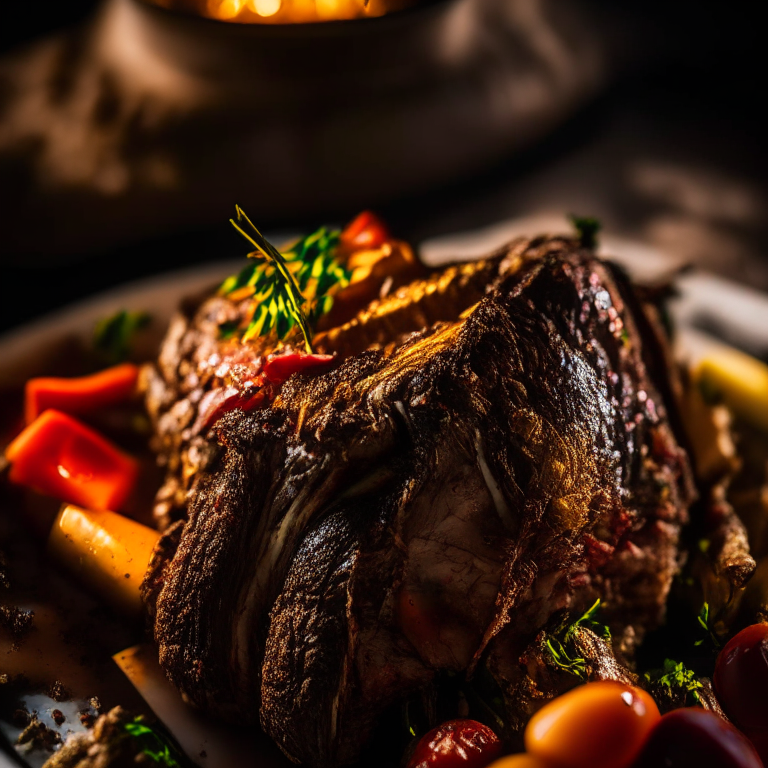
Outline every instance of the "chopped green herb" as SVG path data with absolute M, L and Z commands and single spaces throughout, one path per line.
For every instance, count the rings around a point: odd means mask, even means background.
M 682 662 L 676 662 L 670 659 L 665 659 L 662 670 L 655 670 L 644 674 L 644 678 L 651 684 L 656 684 L 671 690 L 678 688 L 686 691 L 686 698 L 689 693 L 694 703 L 700 703 L 700 697 L 698 691 L 704 687 L 692 670 L 686 668 Z
M 145 311 L 136 311 L 121 310 L 113 315 L 98 321 L 95 327 L 93 342 L 95 350 L 107 363 L 114 364 L 124 361 L 130 354 L 132 343 L 137 332 L 147 326 L 151 320 L 151 316 Z
M 124 725 L 125 731 L 131 736 L 140 740 L 143 754 L 155 763 L 165 768 L 183 768 L 189 764 L 171 738 L 159 729 L 148 726 L 144 721 L 143 717 L 139 716 L 132 721 Z
M 586 681 L 588 670 L 587 663 L 585 659 L 568 651 L 568 647 L 572 645 L 572 640 L 579 629 L 586 628 L 607 642 L 611 642 L 611 632 L 607 626 L 595 620 L 596 615 L 601 603 L 599 597 L 592 606 L 580 617 L 575 621 L 556 634 L 546 639 L 545 644 L 555 664 L 562 669 Z
M 257 249 L 247 255 L 257 261 L 246 266 L 240 273 L 225 280 L 220 289 L 220 293 L 234 299 L 250 299 L 251 313 L 244 328 L 232 323 L 223 324 L 220 328 L 223 338 L 230 338 L 242 331 L 241 340 L 245 342 L 252 338 L 274 332 L 279 339 L 283 339 L 297 326 L 301 330 L 307 351 L 311 351 L 311 328 L 323 314 L 331 309 L 334 291 L 348 285 L 351 273 L 334 257 L 339 241 L 339 231 L 322 228 L 300 240 L 282 254 L 264 238 L 240 208 L 236 206 L 237 220 L 231 220 L 232 225 Z
M 699 625 L 704 629 L 716 650 L 721 649 L 721 643 L 719 638 L 712 626 L 708 602 L 704 602 L 697 618 Z M 695 646 L 701 646 L 707 638 L 701 638 L 695 642 Z
M 596 218 L 590 217 L 582 217 L 572 214 L 569 217 L 577 231 L 581 245 L 586 248 L 595 248 L 597 245 L 597 233 L 601 230 L 602 226 Z
M 592 606 L 575 622 L 568 628 L 565 637 L 567 641 L 579 627 L 586 627 L 603 639 L 607 641 L 611 641 L 611 633 L 608 627 L 594 619 L 600 606 L 601 602 L 599 597 Z
M 571 657 L 567 652 L 562 642 L 556 638 L 548 638 L 546 641 L 546 646 L 555 664 L 565 671 L 585 681 L 587 677 L 587 665 L 586 661 L 583 657 L 575 656 Z

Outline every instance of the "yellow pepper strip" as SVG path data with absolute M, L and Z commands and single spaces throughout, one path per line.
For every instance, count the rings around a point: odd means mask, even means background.
M 153 550 L 160 536 L 159 532 L 114 512 L 89 510 L 70 504 L 64 504 L 50 532 L 48 542 L 49 552 L 65 567 L 77 575 L 87 588 L 96 593 L 127 616 L 137 618 L 143 610 L 139 590 Z
M 709 352 L 699 363 L 693 371 L 693 377 L 706 395 L 710 394 L 723 400 L 737 416 L 768 432 L 768 366 L 757 359 L 736 349 L 719 346 Z

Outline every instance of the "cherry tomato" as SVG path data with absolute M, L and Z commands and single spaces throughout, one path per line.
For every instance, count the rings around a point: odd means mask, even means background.
M 510 755 L 492 763 L 488 768 L 552 768 L 540 760 L 540 759 L 526 753 Z
M 768 624 L 756 624 L 747 627 L 732 638 L 721 651 L 717 659 L 714 676 L 714 689 L 723 709 L 734 724 L 743 731 L 762 730 L 768 728 Z
M 636 757 L 645 739 L 660 718 L 656 704 L 647 693 L 637 688 L 611 681 L 602 681 L 582 685 L 558 697 L 546 705 L 532 717 L 525 731 L 526 751 L 544 762 L 562 768 L 627 768 Z
M 751 744 L 738 730 L 718 716 L 699 708 L 677 709 L 664 715 L 652 731 L 632 768 L 689 768 L 693 766 L 711 766 L 715 768 L 762 768 L 762 764 Z
M 413 754 L 408 763 L 406 768 L 485 768 L 499 755 L 502 745 L 495 733 L 488 727 L 476 721 L 465 719 L 460 719 L 447 722 L 429 732 L 419 741 Z
M 762 761 L 764 765 L 768 764 L 768 727 L 761 729 L 748 731 L 745 734 L 752 744 Z
M 341 242 L 348 250 L 372 249 L 380 246 L 392 238 L 385 224 L 376 215 L 369 211 L 363 211 L 351 222 L 345 227 L 340 236 Z

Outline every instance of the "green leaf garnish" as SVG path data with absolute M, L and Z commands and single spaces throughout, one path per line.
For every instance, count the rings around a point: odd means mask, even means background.
M 595 248 L 597 245 L 597 233 L 601 230 L 602 226 L 598 219 L 591 217 L 581 217 L 574 214 L 570 214 L 569 218 L 575 227 L 577 231 L 581 246 L 587 248 Z
M 652 684 L 656 684 L 669 689 L 681 688 L 686 691 L 686 697 L 689 693 L 696 704 L 700 703 L 700 697 L 698 691 L 704 687 L 693 671 L 689 669 L 681 662 L 676 662 L 670 659 L 665 659 L 662 670 L 655 670 L 644 674 L 645 679 Z
M 546 646 L 556 666 L 584 681 L 587 679 L 587 665 L 586 660 L 582 657 L 569 655 L 563 643 L 556 638 L 548 638 L 546 641 Z
M 113 315 L 98 321 L 95 327 L 93 342 L 95 350 L 107 363 L 114 364 L 124 361 L 130 354 L 132 343 L 136 333 L 150 323 L 151 317 L 148 312 L 120 310 Z
M 148 726 L 144 721 L 143 717 L 139 716 L 132 721 L 123 725 L 124 729 L 130 736 L 140 740 L 141 752 L 155 763 L 165 768 L 183 768 L 189 764 L 171 738 L 160 729 Z
M 592 606 L 579 618 L 552 637 L 547 638 L 545 644 L 556 666 L 586 681 L 588 669 L 586 660 L 568 649 L 575 635 L 580 628 L 586 628 L 607 642 L 611 642 L 611 633 L 609 627 L 594 620 L 601 603 L 599 597 Z
M 230 338 L 240 333 L 242 342 L 274 332 L 278 339 L 284 339 L 297 325 L 302 333 L 307 351 L 311 353 L 311 328 L 323 314 L 330 310 L 333 302 L 333 293 L 349 284 L 350 273 L 335 257 L 340 231 L 322 228 L 302 239 L 282 253 L 265 239 L 237 205 L 237 219 L 229 221 L 257 249 L 247 255 L 256 261 L 225 281 L 220 288 L 220 293 L 236 300 L 248 298 L 251 303 L 250 315 L 244 327 L 231 323 L 220 325 L 223 338 Z
M 708 602 L 704 602 L 697 618 L 699 625 L 704 629 L 716 650 L 721 649 L 721 643 L 719 638 L 712 626 Z M 695 646 L 701 646 L 707 638 L 702 638 L 695 642 Z

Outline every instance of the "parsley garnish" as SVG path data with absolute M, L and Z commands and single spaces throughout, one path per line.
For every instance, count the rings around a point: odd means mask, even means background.
M 686 693 L 686 697 L 689 693 L 696 704 L 700 703 L 700 697 L 698 691 L 704 687 L 692 670 L 686 668 L 684 664 L 670 659 L 665 659 L 662 670 L 655 670 L 644 674 L 645 679 L 650 683 L 659 685 L 671 691 L 676 688 L 682 688 Z
M 601 230 L 602 226 L 598 219 L 591 217 L 582 217 L 572 214 L 569 217 L 577 231 L 581 246 L 587 248 L 595 248 L 597 245 L 597 233 Z
M 152 728 L 144 722 L 143 717 L 139 716 L 132 721 L 124 724 L 124 730 L 131 736 L 141 741 L 142 753 L 155 763 L 165 768 L 182 768 L 188 764 L 180 751 L 168 736 L 158 729 Z
M 257 261 L 248 265 L 237 275 L 231 276 L 221 286 L 220 293 L 236 301 L 250 298 L 250 309 L 244 325 L 224 324 L 219 329 L 224 338 L 230 338 L 241 332 L 242 342 L 274 332 L 278 339 L 283 339 L 297 326 L 301 330 L 307 351 L 311 352 L 311 326 L 332 307 L 334 291 L 349 285 L 350 273 L 335 257 L 340 231 L 322 228 L 302 239 L 282 253 L 267 241 L 238 206 L 236 220 L 230 220 L 232 224 L 256 249 L 247 255 Z
M 599 597 L 592 606 L 579 618 L 559 633 L 546 639 L 545 644 L 555 664 L 562 669 L 585 681 L 588 674 L 588 665 L 585 659 L 568 651 L 568 647 L 579 629 L 587 629 L 607 642 L 611 641 L 610 629 L 605 625 L 596 621 L 595 617 L 601 603 Z
M 98 321 L 94 330 L 94 348 L 106 363 L 115 364 L 123 361 L 128 357 L 135 334 L 149 324 L 151 317 L 147 312 L 121 310 L 113 315 Z

